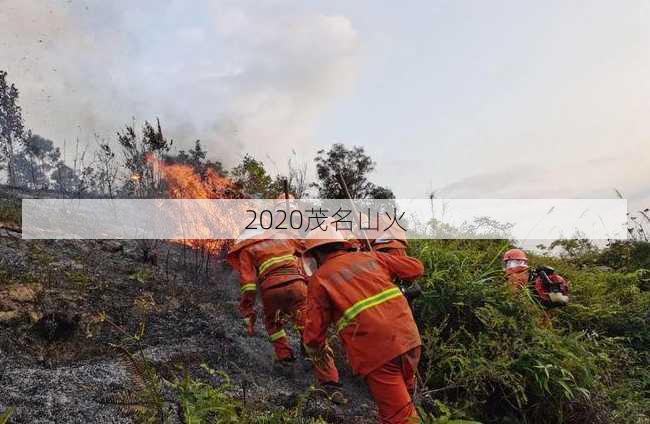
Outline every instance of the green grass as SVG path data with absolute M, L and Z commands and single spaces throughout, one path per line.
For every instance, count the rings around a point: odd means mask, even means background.
M 230 387 L 230 381 L 225 374 L 221 374 L 225 382 L 218 386 L 214 386 L 200 380 L 192 378 L 186 370 L 182 378 L 177 379 L 171 386 L 176 391 L 182 411 L 183 417 L 183 422 L 189 424 L 198 424 L 206 422 L 211 418 L 215 421 L 222 423 L 235 423 L 240 422 L 240 416 L 241 404 L 229 396 L 226 392 Z M 209 373 L 215 375 L 217 372 L 205 366 L 204 367 Z
M 8 424 L 10 419 L 14 412 L 15 408 L 11 407 L 4 411 L 5 412 L 0 413 L 0 424 Z
M 544 311 L 527 290 L 516 296 L 505 288 L 500 259 L 502 252 L 509 247 L 506 241 L 439 241 L 414 242 L 411 252 L 425 263 L 424 296 L 416 302 L 416 314 L 423 337 L 424 351 L 420 372 L 426 384 L 424 406 L 440 402 L 449 407 L 448 418 L 474 419 L 485 423 L 522 422 L 567 423 L 598 422 L 643 423 L 650 417 L 650 372 L 647 366 L 650 331 L 650 292 L 644 289 L 645 271 L 626 268 L 620 272 L 595 271 L 597 261 L 586 267 L 579 261 L 532 256 L 531 264 L 549 263 L 572 281 L 572 302 L 569 307 L 552 312 L 552 327 L 545 325 Z M 433 410 L 433 417 L 442 415 Z
M 308 391 L 295 408 L 270 411 L 260 411 L 253 408 L 246 407 L 242 401 L 229 394 L 234 390 L 229 378 L 225 373 L 216 371 L 203 364 L 202 368 L 213 377 L 218 377 L 222 382 L 218 385 L 209 384 L 203 380 L 191 377 L 187 371 L 171 385 L 179 400 L 183 416 L 183 422 L 189 424 L 197 424 L 210 422 L 227 423 L 258 424 L 320 424 L 325 422 L 319 419 L 302 418 L 302 408 L 305 398 L 310 395 Z
M 130 371 L 132 382 L 132 388 L 113 394 L 107 399 L 109 403 L 120 406 L 124 412 L 130 415 L 139 423 L 159 423 L 174 422 L 171 415 L 176 415 L 171 407 L 176 404 L 179 408 L 178 413 L 185 424 L 215 423 L 268 424 L 326 424 L 322 419 L 303 417 L 303 409 L 306 401 L 313 393 L 311 388 L 298 398 L 297 406 L 289 409 L 283 408 L 270 409 L 251 404 L 252 400 L 244 401 L 233 395 L 236 390 L 227 374 L 210 368 L 205 364 L 201 364 L 201 369 L 191 373 L 185 365 L 177 364 L 171 377 L 163 377 L 155 365 L 146 358 L 142 349 L 133 354 L 121 348 L 125 361 L 125 365 Z
M 531 256 L 531 265 L 548 264 L 572 281 L 572 301 L 569 307 L 552 311 L 549 316 L 527 289 L 516 295 L 506 289 L 501 263 L 501 254 L 511 246 L 506 241 L 414 241 L 410 252 L 425 263 L 426 273 L 421 282 L 425 294 L 415 302 L 415 313 L 423 340 L 423 355 L 419 371 L 423 387 L 419 389 L 420 411 L 423 424 L 516 423 L 623 423 L 650 424 L 650 356 L 649 352 L 650 292 L 647 285 L 648 272 L 629 264 L 612 271 L 598 270 L 599 258 L 607 258 L 610 252 L 590 252 L 591 258 L 559 258 Z M 163 384 L 171 387 L 186 423 L 214 422 L 256 424 L 322 423 L 320 419 L 308 419 L 303 416 L 302 401 L 293 409 L 271 408 L 239 399 L 226 376 L 204 367 L 208 374 L 204 379 L 185 373 L 170 382 L 155 376 L 152 393 L 159 393 Z
M 153 276 L 153 271 L 149 268 L 145 267 L 141 267 L 129 274 L 129 279 L 136 281 L 141 284 L 143 284 L 150 280 Z

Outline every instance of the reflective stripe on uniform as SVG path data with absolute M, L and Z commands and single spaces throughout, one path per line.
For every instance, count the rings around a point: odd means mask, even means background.
M 256 291 L 256 284 L 254 283 L 248 283 L 243 285 L 242 285 L 240 289 L 242 294 L 246 292 L 255 291 Z
M 266 260 L 259 266 L 259 274 L 263 274 L 268 268 L 279 263 L 287 261 L 292 261 L 296 259 L 294 255 L 292 254 L 288 254 L 290 255 L 285 255 L 281 256 L 273 257 Z
M 337 324 L 337 332 L 341 331 L 346 327 L 362 312 L 367 309 L 374 307 L 391 299 L 401 296 L 402 294 L 399 288 L 395 287 L 383 291 L 375 295 L 362 300 L 356 303 L 345 311 Z
M 285 331 L 283 330 L 281 330 L 271 335 L 270 334 L 269 338 L 271 342 L 274 342 L 282 338 L 287 336 Z

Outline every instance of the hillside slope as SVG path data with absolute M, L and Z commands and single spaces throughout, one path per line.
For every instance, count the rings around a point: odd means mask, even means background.
M 343 370 L 344 383 L 351 401 L 347 407 L 336 407 L 315 393 L 303 399 L 313 381 L 308 363 L 301 358 L 292 378 L 273 371 L 271 346 L 261 325 L 255 337 L 244 337 L 237 309 L 238 287 L 230 270 L 214 257 L 209 258 L 181 245 L 162 243 L 156 246 L 157 260 L 143 263 L 142 243 L 106 241 L 24 241 L 5 218 L 0 235 L 0 412 L 10 407 L 16 408 L 10 423 L 129 423 L 135 420 L 125 402 L 140 399 L 147 389 L 125 351 L 146 359 L 141 363 L 155 367 L 157 374 L 168 382 L 162 387 L 171 422 L 180 421 L 179 400 L 170 385 L 182 378 L 186 370 L 194 378 L 219 388 L 225 378 L 206 369 L 227 373 L 231 381 L 226 395 L 261 414 L 290 409 L 295 416 L 322 417 L 329 422 L 364 422 L 374 416 L 374 406 L 362 383 Z M 4 216 L 12 216 L 6 209 L 17 205 L 5 196 L 3 203 Z M 294 347 L 299 347 L 294 331 Z M 68 323 L 73 330 L 65 331 Z
M 273 371 L 271 347 L 260 324 L 256 337 L 244 337 L 237 308 L 238 286 L 229 268 L 217 258 L 179 244 L 102 241 L 24 241 L 20 239 L 20 192 L 3 193 L 0 187 L 0 413 L 15 405 L 12 423 L 101 423 L 162 422 L 210 422 L 210 412 L 193 421 L 181 415 L 218 408 L 234 422 L 280 424 L 327 422 L 356 423 L 375 422 L 374 405 L 361 381 L 351 376 L 338 349 L 345 390 L 352 401 L 345 407 L 336 407 L 309 388 L 313 381 L 307 361 L 301 360 L 292 378 Z M 613 242 L 605 249 L 589 249 L 563 258 L 531 255 L 531 266 L 550 265 L 572 282 L 571 305 L 547 312 L 527 289 L 513 294 L 505 285 L 500 256 L 512 245 L 506 240 L 422 240 L 412 242 L 410 252 L 425 264 L 425 274 L 419 281 L 425 292 L 413 305 L 424 344 L 416 402 L 421 406 L 425 424 L 439 424 L 459 419 L 485 423 L 650 424 L 650 244 L 641 242 Z

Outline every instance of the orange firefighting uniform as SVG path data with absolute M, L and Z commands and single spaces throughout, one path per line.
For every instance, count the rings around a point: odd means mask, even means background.
M 353 252 L 337 251 L 330 254 L 325 262 L 309 280 L 307 315 L 305 323 L 304 342 L 308 350 L 317 352 L 325 347 L 328 325 L 334 324 L 345 348 L 350 365 L 354 371 L 364 377 L 377 404 L 382 423 L 403 423 L 417 421 L 417 413 L 411 398 L 415 384 L 415 372 L 419 359 L 421 340 L 409 306 L 401 291 L 392 282 L 393 278 L 414 279 L 423 274 L 422 263 L 414 258 L 375 252 Z
M 229 262 L 240 274 L 240 311 L 251 331 L 255 320 L 254 306 L 258 287 L 260 289 L 264 316 L 264 324 L 278 360 L 287 360 L 295 358 L 283 326 L 288 321 L 292 321 L 302 334 L 304 324 L 307 292 L 307 288 L 300 260 L 298 255 L 302 248 L 299 240 L 287 239 L 258 239 L 245 241 L 230 252 L 227 258 Z M 332 357 L 328 357 L 324 363 L 314 367 L 315 374 L 321 383 L 339 381 L 339 377 Z
M 510 290 L 515 293 L 527 286 L 529 279 L 530 275 L 530 271 L 528 265 L 524 265 L 507 269 L 505 272 L 506 277 L 506 281 Z

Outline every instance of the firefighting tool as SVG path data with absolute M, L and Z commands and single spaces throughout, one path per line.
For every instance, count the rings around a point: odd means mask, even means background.
M 545 306 L 550 307 L 566 306 L 569 302 L 568 291 L 568 284 L 562 277 L 555 273 L 554 269 L 548 266 L 538 266 L 531 274 L 530 280 L 534 287 L 534 291 Z

